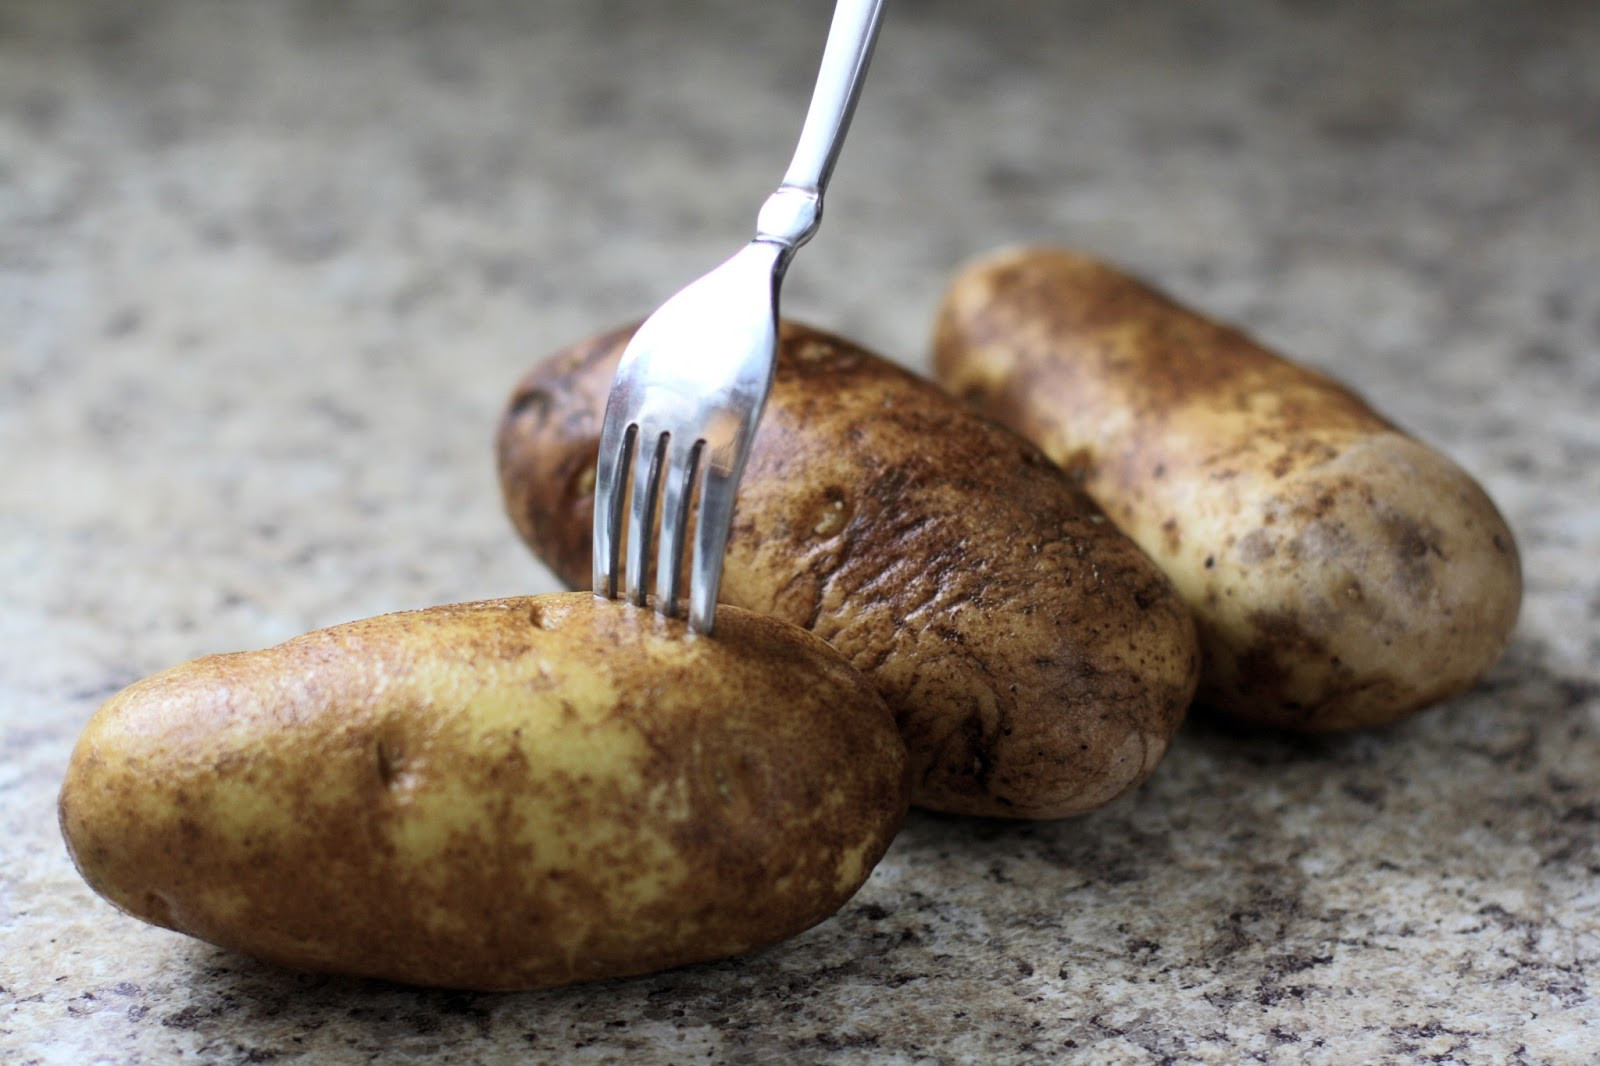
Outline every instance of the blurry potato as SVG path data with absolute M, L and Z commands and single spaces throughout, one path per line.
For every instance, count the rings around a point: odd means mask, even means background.
M 395 614 L 316 631 L 265 651 L 209 656 L 138 682 L 111 699 L 91 720 L 75 750 L 60 799 L 61 824 L 72 856 L 89 885 L 123 910 L 144 920 L 288 967 L 473 989 L 519 989 L 633 974 L 741 953 L 792 936 L 829 916 L 857 891 L 888 846 L 906 811 L 905 751 L 881 697 L 825 643 L 794 627 L 733 609 L 719 611 L 716 636 L 700 637 L 652 612 L 578 593 L 483 602 Z
M 1452 461 L 1394 427 L 1338 382 L 1283 359 L 1237 331 L 1198 316 L 1125 274 L 1064 249 L 1024 248 L 997 253 L 962 270 L 947 292 L 937 323 L 933 358 L 940 383 L 1031 439 L 1075 477 L 1172 578 L 1198 620 L 1204 656 L 1200 700 L 1250 721 L 1311 732 L 1384 723 L 1469 688 L 1501 655 L 1519 610 L 1522 574 L 1512 533 L 1482 489 Z
M 1165 576 L 1038 449 L 900 368 L 838 337 L 785 323 L 774 384 L 741 484 L 721 589 L 723 601 L 803 626 L 829 641 L 880 688 L 910 749 L 913 803 L 945 812 L 1034 818 L 1070 815 L 1103 805 L 1145 779 L 1162 758 L 1187 709 L 1199 668 L 1192 623 Z M 527 543 L 567 582 L 585 587 L 591 578 L 593 483 L 600 422 L 611 378 L 630 331 L 620 329 L 558 354 L 532 371 L 516 389 L 501 427 L 498 453 L 508 512 Z

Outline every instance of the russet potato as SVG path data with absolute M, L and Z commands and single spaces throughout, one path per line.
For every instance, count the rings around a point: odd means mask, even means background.
M 913 804 L 950 813 L 1034 818 L 1068 816 L 1105 804 L 1146 778 L 1164 755 L 1191 698 L 1199 666 L 1192 622 L 1165 576 L 1038 449 L 917 377 L 837 336 L 786 322 L 781 328 L 776 377 L 741 483 L 721 588 L 722 601 L 803 626 L 831 643 L 879 687 L 894 713 L 911 755 Z M 526 541 L 566 582 L 589 584 L 595 461 L 602 413 L 615 366 L 631 331 L 622 328 L 557 354 L 529 373 L 513 394 L 498 437 L 501 477 L 510 516 Z
M 1391 424 L 1340 383 L 1280 357 L 1236 330 L 1203 318 L 1108 265 L 1058 248 L 1020 248 L 991 255 L 966 267 L 950 285 L 937 320 L 933 358 L 940 383 L 1032 440 L 1078 480 L 1171 577 L 1197 618 L 1204 655 L 1200 700 L 1249 721 L 1310 732 L 1381 724 L 1465 690 L 1503 651 L 1519 610 L 1522 575 L 1513 534 L 1477 482 L 1450 460 Z
M 826 643 L 790 625 L 724 607 L 713 637 L 701 637 L 651 611 L 574 593 L 500 600 L 400 613 L 320 630 L 263 651 L 210 656 L 140 681 L 109 700 L 82 733 L 60 796 L 60 821 L 72 856 L 89 884 L 118 907 L 147 921 L 289 967 L 471 989 L 522 989 L 645 972 L 741 953 L 792 936 L 829 916 L 858 889 L 887 848 L 907 809 L 905 750 L 881 696 Z

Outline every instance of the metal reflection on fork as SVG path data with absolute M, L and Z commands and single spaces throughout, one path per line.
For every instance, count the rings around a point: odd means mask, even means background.
M 594 591 L 608 598 L 616 598 L 624 510 L 627 514 L 627 554 L 623 587 L 629 602 L 645 606 L 653 561 L 656 609 L 667 616 L 677 614 L 691 505 L 696 498 L 693 551 L 689 568 L 689 627 L 697 633 L 710 633 L 739 480 L 772 380 L 776 349 L 779 288 L 794 252 L 814 234 L 821 220 L 823 195 L 856 105 L 887 0 L 839 0 L 834 11 L 817 81 L 793 160 L 780 185 L 759 210 L 755 238 L 721 265 L 677 293 L 644 322 L 625 349 L 607 400 L 596 470 L 594 517 Z M 653 542 L 659 515 L 659 545 Z

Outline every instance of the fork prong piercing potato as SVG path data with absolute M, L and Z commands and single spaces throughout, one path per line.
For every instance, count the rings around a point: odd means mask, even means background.
M 1191 620 L 1166 578 L 1038 449 L 904 370 L 836 336 L 788 323 L 781 328 L 776 378 L 743 477 L 723 574 L 721 601 L 803 626 L 831 643 L 880 688 L 910 749 L 913 804 L 946 812 L 1033 818 L 1066 816 L 1101 806 L 1142 781 L 1157 765 L 1185 714 L 1197 678 L 1198 654 Z M 576 345 L 534 369 L 514 391 L 498 441 L 501 479 L 510 516 L 521 535 L 558 575 L 573 585 L 589 581 L 594 462 L 605 396 L 629 329 Z
M 268 650 L 206 657 L 135 683 L 102 706 L 79 739 L 60 798 L 60 822 L 74 861 L 93 889 L 135 917 L 288 967 L 464 989 L 524 989 L 647 972 L 742 953 L 798 933 L 829 916 L 853 895 L 885 852 L 907 809 L 906 753 L 882 697 L 825 642 L 781 622 L 725 607 L 713 638 L 691 637 L 684 623 L 584 592 L 482 602 L 388 615 L 313 632 Z
M 1104 263 L 1058 248 L 1019 248 L 972 262 L 951 283 L 937 317 L 933 360 L 943 386 L 1028 437 L 1075 477 L 1172 578 L 1197 618 L 1205 658 L 1199 700 L 1251 722 L 1297 730 L 1324 731 L 1383 724 L 1468 689 L 1501 655 L 1517 617 L 1522 590 L 1519 556 L 1511 531 L 1479 484 L 1445 456 L 1400 431 L 1340 383 L 1280 357 L 1240 332 L 1197 315 Z

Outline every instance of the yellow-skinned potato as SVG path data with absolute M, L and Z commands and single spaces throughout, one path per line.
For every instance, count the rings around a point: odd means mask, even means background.
M 491 601 L 395 614 L 316 631 L 265 651 L 210 656 L 140 681 L 108 701 L 78 741 L 59 802 L 62 828 L 75 863 L 94 890 L 134 916 L 285 966 L 453 988 L 522 989 L 646 972 L 745 952 L 800 932 L 830 915 L 857 890 L 886 849 L 906 811 L 905 752 L 887 708 L 872 687 L 821 640 L 774 620 L 722 608 L 713 637 L 691 637 L 682 623 L 583 592 Z
M 1038 449 L 893 364 L 835 336 L 787 323 L 782 326 L 775 382 L 741 482 L 721 587 L 722 600 L 806 627 L 835 646 L 882 690 L 910 750 L 914 804 L 951 813 L 1038 818 L 1077 814 L 1108 802 L 1146 778 L 1163 756 L 1192 695 L 1199 664 L 1192 623 L 1166 578 Z M 589 583 L 594 468 L 601 415 L 616 363 L 631 331 L 618 330 L 558 354 L 531 372 L 515 391 L 499 437 L 501 476 L 509 513 L 524 539 L 570 584 Z
M 1197 617 L 1204 655 L 1200 700 L 1246 720 L 1296 730 L 1321 731 L 1385 723 L 1469 688 L 1502 653 L 1520 607 L 1521 573 L 1513 536 L 1493 504 L 1471 477 L 1444 456 L 1397 429 L 1343 385 L 1270 352 L 1247 336 L 1187 310 L 1136 280 L 1094 260 L 1058 248 L 1020 248 L 975 261 L 953 280 L 939 312 L 933 353 L 940 383 L 1034 441 L 1076 478 L 1172 578 Z

